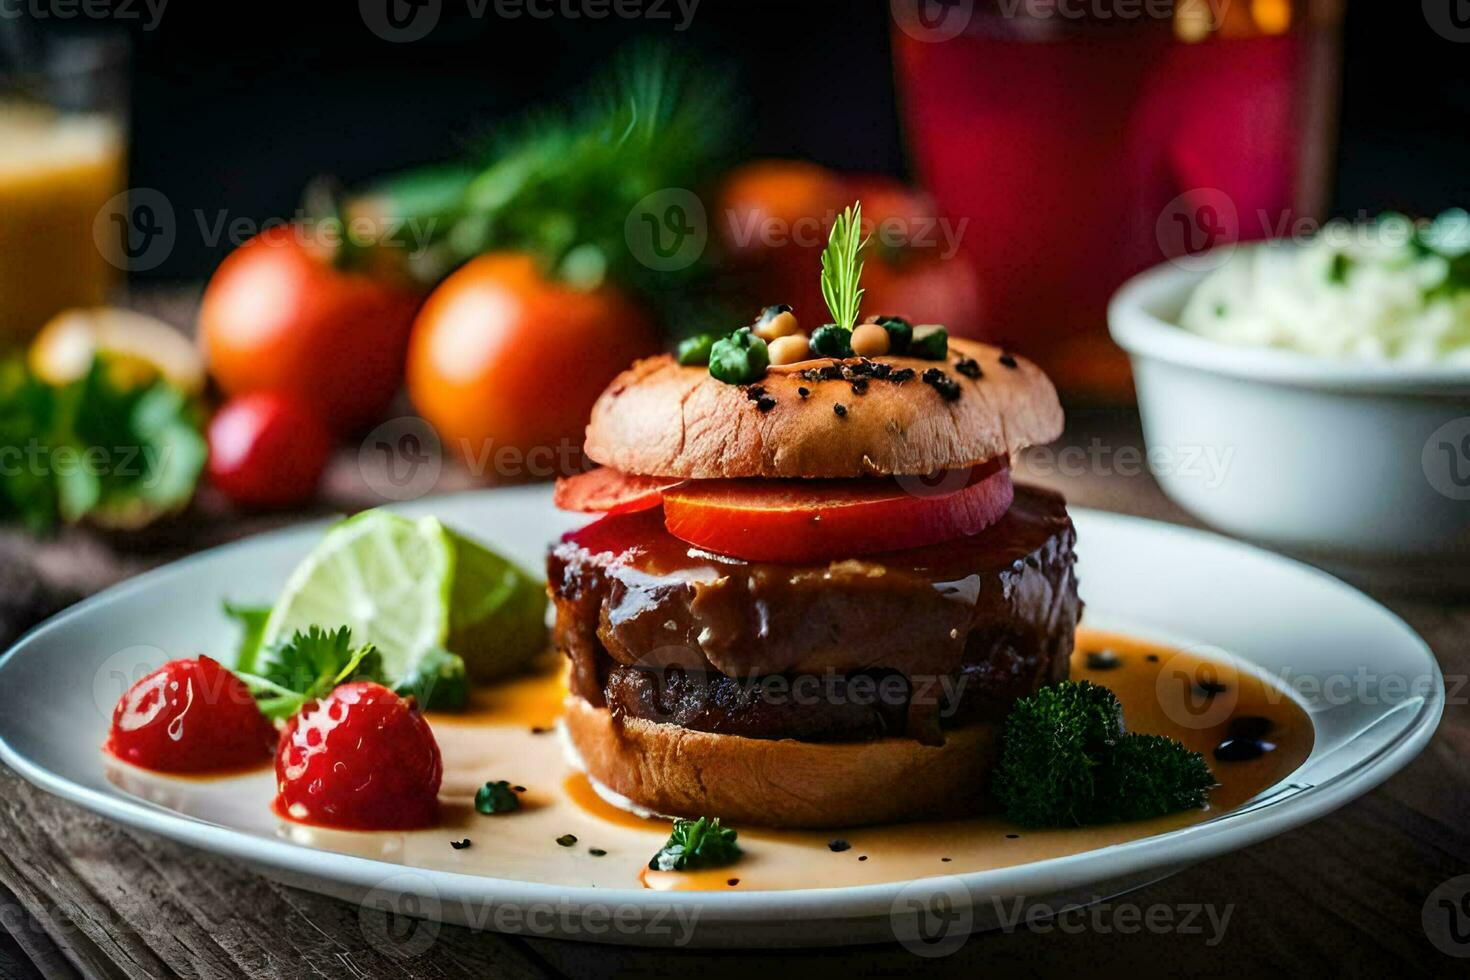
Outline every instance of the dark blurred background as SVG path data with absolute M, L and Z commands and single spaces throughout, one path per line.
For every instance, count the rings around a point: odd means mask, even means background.
M 674 0 L 662 4 L 666 19 L 497 18 L 494 6 L 443 0 L 436 27 L 416 44 L 387 42 L 368 29 L 357 3 L 325 4 L 263 0 L 248 4 L 171 3 L 150 31 L 141 0 L 133 0 L 142 20 L 134 23 L 132 186 L 162 188 L 184 215 L 196 209 L 259 220 L 293 211 L 308 177 L 325 172 L 354 183 L 408 165 L 438 160 L 550 92 L 572 91 L 614 50 L 635 36 L 661 37 L 727 66 L 747 94 L 750 111 L 742 148 L 754 155 L 802 157 L 851 170 L 909 175 L 894 92 L 888 2 L 699 0 L 684 30 L 685 14 Z M 1360 2 L 1348 2 L 1344 27 L 1341 138 L 1330 208 L 1337 215 L 1394 208 L 1425 215 L 1467 200 L 1470 162 L 1470 47 L 1435 33 L 1419 3 Z M 228 247 L 185 234 L 166 262 L 136 276 L 153 281 L 203 277 L 220 261 Z

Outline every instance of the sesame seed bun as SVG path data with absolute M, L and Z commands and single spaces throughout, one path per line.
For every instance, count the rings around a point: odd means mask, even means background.
M 952 339 L 944 362 L 887 356 L 871 359 L 817 359 L 772 368 L 755 385 L 730 385 L 713 378 L 704 367 L 682 366 L 667 355 L 639 361 L 616 378 L 595 404 L 586 435 L 586 452 L 594 461 L 632 474 L 693 479 L 747 478 L 831 478 L 924 474 L 965 467 L 1055 439 L 1062 432 L 1063 416 L 1053 385 L 1033 363 L 976 341 Z
M 740 824 L 797 828 L 835 828 L 912 820 L 960 817 L 984 810 L 989 773 L 998 755 L 998 731 L 995 725 L 979 724 L 949 731 L 943 745 L 933 746 L 898 737 L 853 743 L 814 743 L 787 739 L 773 740 L 714 734 L 625 716 L 619 717 L 576 696 L 567 697 L 562 723 L 573 757 L 589 778 L 641 809 L 667 816 L 712 816 Z

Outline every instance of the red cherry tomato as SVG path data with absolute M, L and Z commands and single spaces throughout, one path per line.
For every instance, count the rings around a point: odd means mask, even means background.
M 115 707 L 106 750 L 118 758 L 138 766 L 162 772 L 185 773 L 239 769 L 269 760 L 278 735 L 243 683 L 215 660 L 202 656 L 196 659 L 171 661 L 130 687 Z
M 279 745 L 276 761 L 278 793 L 274 806 L 278 814 L 297 821 L 360 830 L 406 829 L 431 825 L 438 817 L 437 797 L 442 779 L 442 761 L 436 740 L 416 704 L 373 682 L 354 682 L 337 687 L 327 698 L 311 703 L 288 723 Z
M 681 482 L 665 478 L 627 474 L 610 467 L 601 467 L 570 477 L 557 478 L 554 494 L 554 504 L 560 509 L 579 512 L 618 514 L 653 508 L 660 504 L 662 491 Z
M 244 243 L 226 258 L 209 282 L 200 307 L 199 334 L 210 372 L 225 393 L 233 396 L 255 391 L 278 391 L 292 394 L 311 405 L 329 426 L 344 433 L 370 424 L 380 416 L 401 383 L 408 337 L 420 297 L 398 285 L 362 273 L 342 270 L 332 265 L 330 249 L 315 244 L 308 229 L 296 225 L 271 228 Z
M 272 392 L 259 392 L 241 396 L 227 403 L 215 416 L 208 427 L 209 460 L 208 471 L 212 483 L 235 503 L 251 507 L 282 507 L 304 502 L 313 496 L 332 449 L 332 438 L 327 428 L 305 404 L 290 395 Z
M 998 520 L 1011 506 L 1013 490 L 1007 461 L 1001 458 L 976 467 L 966 476 L 945 476 L 932 485 L 920 480 L 726 480 L 690 481 L 662 492 L 667 530 L 680 539 L 715 553 L 753 560 L 792 563 L 839 559 L 923 546 L 978 533 Z

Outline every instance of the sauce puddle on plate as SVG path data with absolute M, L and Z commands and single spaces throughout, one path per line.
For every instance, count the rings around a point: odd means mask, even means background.
M 1307 759 L 1313 743 L 1312 723 L 1295 701 L 1274 685 L 1223 657 L 1195 653 L 1084 628 L 1078 632 L 1070 678 L 1107 685 L 1120 697 L 1129 731 L 1167 735 L 1204 754 L 1218 782 L 1207 808 L 1147 821 L 1063 830 L 1020 829 L 995 815 L 962 820 L 821 831 L 787 831 L 738 826 L 744 857 L 732 866 L 687 874 L 648 871 L 647 862 L 668 837 L 669 822 L 637 818 L 602 801 L 585 777 L 568 769 L 553 725 L 566 687 L 558 666 L 548 658 L 545 673 L 480 690 L 465 714 L 429 716 L 444 758 L 443 819 L 437 828 L 407 832 L 351 832 L 281 821 L 279 835 L 304 845 L 425 868 L 570 886 L 735 891 L 861 885 L 984 870 L 1072 854 L 1179 829 L 1229 812 L 1287 777 Z M 473 808 L 474 792 L 488 780 L 503 780 L 523 788 L 520 810 L 506 815 L 482 815 Z M 230 808 L 256 807 L 269 813 L 269 783 L 258 778 L 247 787 L 223 779 L 193 788 L 201 793 L 231 795 Z M 110 774 L 124 789 L 157 800 L 157 778 L 136 771 Z

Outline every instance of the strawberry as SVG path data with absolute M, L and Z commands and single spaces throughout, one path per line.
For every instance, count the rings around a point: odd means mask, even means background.
M 185 773 L 239 769 L 268 760 L 277 740 L 276 729 L 261 712 L 247 687 L 214 659 L 202 657 L 171 661 L 133 685 L 116 704 L 106 749 L 119 759 L 160 772 Z
M 409 829 L 434 824 L 438 813 L 437 795 L 442 779 L 442 762 L 438 746 L 413 697 L 406 699 L 377 683 L 357 681 L 339 686 L 327 697 L 310 703 L 290 720 L 281 738 L 276 758 L 278 792 L 274 807 L 279 815 L 302 822 L 359 830 Z

